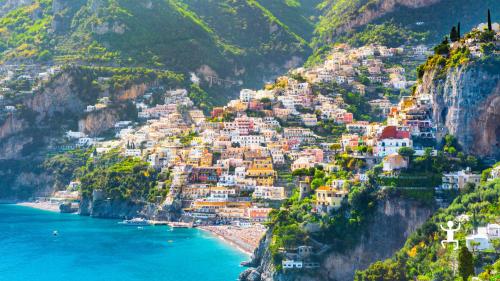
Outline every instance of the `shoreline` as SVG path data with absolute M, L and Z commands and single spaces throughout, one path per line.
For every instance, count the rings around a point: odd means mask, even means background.
M 258 246 L 259 241 L 264 235 L 265 231 L 262 230 L 260 226 L 255 225 L 255 226 L 247 228 L 241 228 L 233 226 L 202 226 L 196 227 L 202 230 L 209 233 L 214 236 L 238 250 L 251 257 L 254 251 Z M 258 235 L 260 231 L 261 235 Z
M 233 240 L 229 239 L 210 230 L 203 227 L 197 227 L 197 228 L 202 230 L 207 233 L 214 236 L 221 241 L 226 244 L 250 257 L 251 257 L 252 253 L 247 250 L 249 249 L 244 249 L 240 246 L 234 243 Z
M 13 203 L 14 205 L 32 208 L 35 209 L 47 211 L 52 212 L 60 213 L 59 205 L 47 202 L 32 202 L 26 201 L 28 202 L 19 202 Z

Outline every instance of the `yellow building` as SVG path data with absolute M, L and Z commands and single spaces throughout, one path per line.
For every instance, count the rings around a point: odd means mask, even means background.
M 209 151 L 205 150 L 202 157 L 201 156 L 200 162 L 200 166 L 205 167 L 212 166 L 213 158 L 213 154 L 208 152 Z
M 347 196 L 348 192 L 343 190 L 341 190 L 328 186 L 320 186 L 316 191 L 316 207 L 321 210 L 326 210 L 328 211 L 332 209 L 336 209 L 340 208 L 343 199 Z
M 256 185 L 261 186 L 270 186 L 274 185 L 274 177 L 268 177 L 266 178 L 256 178 Z

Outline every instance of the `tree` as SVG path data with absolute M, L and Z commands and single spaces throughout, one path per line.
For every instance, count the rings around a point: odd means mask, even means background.
M 453 26 L 450 33 L 450 39 L 453 43 L 454 42 L 458 41 L 459 37 L 458 35 L 457 28 L 454 26 Z
M 408 163 L 408 166 L 410 166 L 411 159 L 414 154 L 415 154 L 415 150 L 409 147 L 403 147 L 398 150 L 398 154 L 404 157 Z
M 461 37 L 461 24 L 462 23 L 458 22 L 457 29 L 458 39 L 462 38 Z
M 474 255 L 476 255 L 476 252 L 478 248 L 479 245 L 480 247 L 480 242 L 472 241 L 470 241 L 470 245 L 472 249 L 473 252 L 471 253 Z
M 474 272 L 473 259 L 472 255 L 467 248 L 468 247 L 462 246 L 460 249 L 458 260 L 459 264 L 458 265 L 459 274 L 462 278 L 464 280 L 468 280 L 468 277 L 474 275 Z
M 341 145 L 339 143 L 335 143 L 331 145 L 330 148 L 331 149 L 335 152 L 337 152 L 341 149 Z
M 404 157 L 411 157 L 415 154 L 415 150 L 409 147 L 402 147 L 398 150 L 398 154 L 399 154 Z
M 491 245 L 492 245 L 494 249 L 496 254 L 498 255 L 500 252 L 500 238 L 494 238 L 496 239 L 491 239 Z
M 312 180 L 311 185 L 311 189 L 315 190 L 321 186 L 325 184 L 323 179 L 319 178 L 316 178 Z
M 491 16 L 490 9 L 488 9 L 488 31 L 492 31 L 492 25 Z
M 434 48 L 435 55 L 436 54 L 438 54 L 444 56 L 448 56 L 450 51 L 449 43 L 448 38 L 447 36 L 446 36 L 441 43 Z

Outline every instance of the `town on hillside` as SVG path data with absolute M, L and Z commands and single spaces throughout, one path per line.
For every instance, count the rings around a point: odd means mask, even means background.
M 176 204 L 181 206 L 181 221 L 203 226 L 222 236 L 230 236 L 233 242 L 249 252 L 257 246 L 266 229 L 265 224 L 271 212 L 291 196 L 310 197 L 313 201 L 312 213 L 330 214 L 345 204 L 351 187 L 370 180 L 368 171 L 378 169 L 379 188 L 431 189 L 438 194 L 465 188 L 471 184 L 479 184 L 482 175 L 474 172 L 477 161 L 472 157 L 466 158 L 462 169 L 450 170 L 433 178 L 415 171 L 414 159 L 442 155 L 453 158 L 464 158 L 445 131 L 434 124 L 431 114 L 432 99 L 428 94 L 413 95 L 413 86 L 417 79 L 416 66 L 424 62 L 432 50 L 423 45 L 396 48 L 374 45 L 355 48 L 342 43 L 334 47 L 323 64 L 294 70 L 260 90 L 242 89 L 238 98 L 230 101 L 225 106 L 213 108 L 208 116 L 191 101 L 186 89 L 155 89 L 163 92 L 162 100 L 151 106 L 152 93 L 148 93 L 134 101 L 138 114 L 137 120 L 123 120 L 115 123 L 113 136 L 102 137 L 89 136 L 80 131 L 67 131 L 65 145 L 57 147 L 61 150 L 80 148 L 93 150 L 92 157 L 97 158 L 117 150 L 124 157 L 139 158 L 167 176 L 159 181 L 155 188 L 164 192 L 155 200 L 160 208 L 167 209 Z M 58 66 L 44 69 L 6 65 L 1 68 L 0 92 L 1 114 L 7 115 L 17 110 L 16 101 L 20 96 L 32 93 L 59 70 Z M 281 265 L 286 269 L 316 268 L 320 265 L 313 258 L 315 253 L 325 249 L 314 245 L 301 245 L 295 249 L 282 249 L 286 256 Z M 74 178 L 66 190 L 58 191 L 47 199 L 55 202 L 78 202 L 80 181 Z M 101 110 L 109 104 L 109 99 L 103 98 L 96 104 L 89 104 L 84 111 L 89 113 Z M 471 39 L 466 42 L 472 57 L 479 58 L 482 54 L 477 42 Z M 440 152 L 437 142 L 441 139 L 446 139 L 445 150 Z M 484 239 L 484 233 L 489 233 L 489 228 L 469 239 Z M 435 198 L 443 206 L 449 203 L 444 195 Z M 491 174 L 491 178 L 500 177 L 500 165 Z M 495 45 L 499 44 L 500 33 L 497 29 Z M 94 190 L 94 196 L 99 196 L 99 190 Z

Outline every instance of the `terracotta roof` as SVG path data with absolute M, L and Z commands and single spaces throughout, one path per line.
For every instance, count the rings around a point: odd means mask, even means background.
M 380 139 L 401 139 L 408 138 L 410 137 L 410 133 L 411 132 L 407 131 L 398 130 L 398 127 L 394 126 L 388 126 L 384 128 L 379 138 Z

